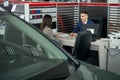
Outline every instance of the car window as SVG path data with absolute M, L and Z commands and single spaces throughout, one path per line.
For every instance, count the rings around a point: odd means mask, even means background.
M 1 16 L 0 17 L 0 39 L 4 40 L 5 41 L 10 42 L 14 44 L 16 44 L 20 46 L 30 47 L 32 52 L 34 53 L 33 55 L 37 56 L 41 56 L 39 55 L 50 58 L 51 59 L 56 59 L 67 60 L 67 58 L 63 53 L 62 51 L 61 51 L 54 45 L 48 40 L 50 39 L 48 39 L 35 30 L 26 23 L 23 23 L 22 20 L 16 18 L 5 13 L 1 12 L 0 11 Z M 5 14 L 7 15 L 2 15 Z
M 69 75 L 69 72 L 72 73 L 74 72 L 76 67 L 76 66 L 74 65 L 79 64 L 75 59 L 70 56 L 67 52 L 62 49 L 64 48 L 59 47 L 57 44 L 53 43 L 52 39 L 51 39 L 42 32 L 33 26 L 19 18 L 16 17 L 8 13 L 0 11 L 0 46 L 1 44 L 0 49 L 1 53 L 0 54 L 1 60 L 1 64 L 3 64 L 5 60 L 3 59 L 9 59 L 4 55 L 8 54 L 13 56 L 9 56 L 9 58 L 14 57 L 15 60 L 11 60 L 9 63 L 13 62 L 20 59 L 20 58 L 24 58 L 23 60 L 29 61 L 29 59 L 31 59 L 36 62 L 42 61 L 42 64 L 46 64 L 44 66 L 46 70 L 47 70 L 53 66 L 55 67 L 55 66 L 59 65 L 64 65 L 67 71 L 63 70 L 66 72 L 61 72 L 60 74 L 62 75 L 64 74 L 63 73 L 67 72 L 66 74 Z M 0 71 L 1 70 L 6 69 L 5 67 L 1 67 Z M 48 66 L 48 63 L 49 65 L 51 61 L 52 62 L 51 65 Z M 61 70 L 62 68 L 60 69 L 59 66 L 57 67 L 59 68 L 58 70 Z M 41 64 L 41 69 L 43 69 L 43 67 Z M 7 64 L 8 66 L 10 65 L 5 62 Z M 18 64 L 20 63 L 16 63 L 16 65 Z M 65 66 L 64 64 L 65 62 Z M 5 57 L 7 58 L 4 58 Z

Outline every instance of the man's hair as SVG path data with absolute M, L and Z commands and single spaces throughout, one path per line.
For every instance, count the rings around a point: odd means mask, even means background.
M 79 14 L 82 14 L 83 13 L 88 15 L 88 12 L 87 11 L 83 11 Z

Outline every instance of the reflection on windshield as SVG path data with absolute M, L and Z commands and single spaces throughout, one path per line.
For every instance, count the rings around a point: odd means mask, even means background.
M 28 72 L 26 71 L 25 74 L 32 73 L 34 72 L 30 71 L 32 69 L 37 71 L 40 73 L 46 71 L 47 71 L 50 69 L 55 70 L 57 73 L 57 70 L 60 70 L 58 74 L 55 74 L 61 76 L 59 77 L 64 77 L 69 75 L 70 71 L 67 69 L 70 69 L 72 73 L 73 69 L 74 71 L 73 63 L 69 62 L 68 63 L 68 58 L 63 52 L 65 51 L 62 51 L 47 39 L 47 37 L 43 36 L 43 34 L 34 29 L 29 25 L 23 22 L 22 19 L 18 19 L 12 16 L 2 12 L 1 14 L 0 12 L 0 46 L 0 51 L 2 52 L 0 56 L 1 58 L 0 57 L 1 64 L 6 64 L 6 68 L 5 66 L 2 66 L 0 69 L 4 71 L 15 69 L 19 72 L 27 70 L 27 66 L 30 69 Z M 18 73 L 10 76 L 23 76 L 22 75 Z M 7 63 L 2 62 L 7 60 L 10 64 L 12 63 L 13 65 L 10 65 Z M 18 69 L 18 67 L 21 67 L 21 69 Z M 9 71 L 6 74 L 10 74 Z M 0 74 L 4 75 L 6 75 L 2 73 L 0 73 Z M 55 67 L 55 69 L 51 69 L 54 67 Z M 65 69 L 64 70 L 64 71 L 61 70 Z M 8 75 L 9 78 L 10 75 Z M 51 78 L 50 76 L 49 78 Z M 26 68 L 23 68 L 24 67 Z
M 7 23 L 1 20 L 0 21 L 0 35 L 4 35 L 5 31 L 5 30 Z
M 62 53 L 64 52 L 62 52 L 54 45 L 47 39 L 42 35 L 31 27 L 25 23 L 21 22 L 21 20 L 9 15 L 7 16 L 5 15 L 3 19 L 1 16 L 1 21 L 2 19 L 5 23 L 6 21 L 5 30 L 3 30 L 5 34 L 4 36 L 3 34 L 3 38 L 8 41 L 10 42 L 14 42 L 13 43 L 21 45 L 21 46 L 26 45 L 33 46 L 36 50 L 36 54 L 39 50 L 44 51 L 42 52 L 46 54 L 44 55 L 48 55 L 46 56 L 52 59 L 56 59 L 67 60 L 67 57 Z

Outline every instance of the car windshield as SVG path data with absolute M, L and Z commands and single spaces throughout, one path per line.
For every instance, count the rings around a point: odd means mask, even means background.
M 42 35 L 31 27 L 29 27 L 29 25 L 25 23 L 22 22 L 22 20 L 16 18 L 6 13 L 0 12 L 0 31 L 1 29 L 0 33 L 2 38 L 0 38 L 10 42 L 17 44 L 21 46 L 28 46 L 38 48 L 38 50 L 44 52 L 43 56 L 46 55 L 48 56 L 45 56 L 51 59 L 62 59 L 67 60 L 67 57 L 56 47 L 47 39 Z
M 74 66 L 72 62 L 70 61 L 68 56 L 65 55 L 66 51 L 65 51 L 60 47 L 55 45 L 54 42 L 43 33 L 38 30 L 36 29 L 38 28 L 33 28 L 36 26 L 31 25 L 20 19 L 10 14 L 5 11 L 0 11 L 0 52 L 0 64 L 1 66 L 0 71 L 0 75 L 5 78 L 11 77 L 11 79 L 15 79 L 18 77 L 19 77 L 23 78 L 24 75 L 19 73 L 23 72 L 28 76 L 24 78 L 32 77 L 37 74 L 37 70 L 39 74 L 42 74 L 42 78 L 45 79 L 46 79 L 46 77 L 43 77 L 43 73 L 46 75 L 44 72 L 49 70 L 59 65 L 59 66 L 61 65 L 64 67 L 59 67 L 56 71 L 58 70 L 65 69 L 64 71 L 59 74 L 59 76 L 59 77 L 63 77 L 67 76 L 72 69 L 74 69 Z M 18 70 L 18 74 L 11 74 L 11 70 L 12 70 L 15 69 L 14 72 Z M 54 78 L 50 76 L 51 77 L 47 77 L 49 80 L 49 78 L 52 79 Z M 27 70 L 29 69 L 33 68 L 32 69 L 34 70 Z M 25 67 L 29 65 L 31 66 L 27 67 Z M 6 76 L 6 74 L 9 74 L 9 75 Z M 12 77 L 12 76 L 16 76 L 17 77 Z M 58 74 L 54 73 L 54 74 L 58 75 Z M 34 65 L 34 66 L 31 65 L 35 64 Z M 32 75 L 30 75 L 31 72 Z M 64 74 L 64 76 L 63 76 L 63 72 Z M 51 74 L 46 74 L 49 75 Z M 41 78 L 40 75 L 39 77 Z M 24 70 L 23 68 L 24 66 Z M 4 72 L 5 74 L 3 74 Z M 66 72 L 66 76 L 65 74 Z M 61 76 L 60 75 L 61 74 L 62 74 Z M 34 79 L 33 77 L 32 79 Z M 73 67 L 70 67 L 71 66 Z M 6 72 L 8 73 L 5 73 Z M 29 73 L 29 76 L 28 75 Z

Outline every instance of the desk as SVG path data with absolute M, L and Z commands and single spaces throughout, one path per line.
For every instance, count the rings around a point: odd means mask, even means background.
M 93 50 L 98 51 L 99 57 L 99 64 L 100 68 L 106 70 L 107 68 L 107 51 L 108 45 L 108 41 L 104 39 L 101 39 L 97 40 L 95 42 L 91 42 L 91 50 Z M 69 37 L 69 35 L 66 33 L 59 33 L 55 34 L 59 36 L 57 38 L 59 39 L 57 40 L 61 40 L 59 41 L 64 45 L 73 47 L 75 42 L 75 38 Z M 68 37 L 66 36 L 68 35 Z

